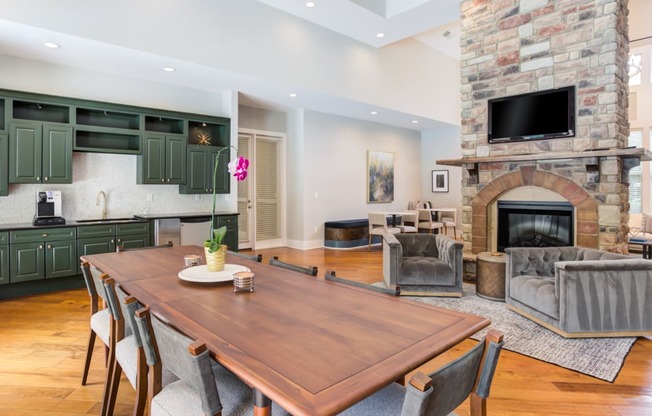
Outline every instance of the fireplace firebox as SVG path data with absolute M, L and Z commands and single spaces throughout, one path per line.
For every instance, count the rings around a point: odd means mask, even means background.
M 569 246 L 574 245 L 573 215 L 574 211 L 573 206 L 567 202 L 511 201 L 498 201 L 497 247 L 500 252 L 509 247 L 536 247 Z

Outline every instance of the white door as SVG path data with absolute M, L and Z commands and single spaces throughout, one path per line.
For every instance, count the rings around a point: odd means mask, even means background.
M 281 246 L 282 242 L 281 170 L 281 147 L 284 136 L 280 134 L 250 131 L 244 129 L 239 132 L 238 147 L 238 153 L 250 160 L 250 168 L 247 180 L 238 182 L 239 241 L 239 248 L 244 249 L 249 248 L 258 249 Z

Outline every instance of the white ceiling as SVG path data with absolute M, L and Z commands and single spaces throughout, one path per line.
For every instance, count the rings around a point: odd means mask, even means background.
M 0 19 L 0 54 L 7 60 L 12 56 L 146 80 L 213 92 L 237 90 L 244 94 L 241 102 L 250 105 L 280 109 L 302 108 L 378 122 L 378 118 L 370 114 L 371 109 L 382 111 L 382 123 L 417 130 L 440 127 L 445 124 L 438 121 L 373 106 L 368 103 L 363 103 L 314 91 L 301 90 L 298 98 L 290 98 L 287 94 L 293 87 L 215 68 L 169 58 L 80 37 Z M 459 58 L 459 0 L 315 0 L 316 7 L 306 8 L 304 0 L 256 0 L 260 2 L 377 48 L 411 37 L 452 57 Z M 173 66 L 177 69 L 173 78 L 162 72 L 152 78 L 151 66 Z M 53 40 L 65 46 L 54 51 L 43 47 L 43 40 Z M 375 36 L 378 32 L 386 33 L 382 39 Z M 411 123 L 416 118 L 419 124 Z

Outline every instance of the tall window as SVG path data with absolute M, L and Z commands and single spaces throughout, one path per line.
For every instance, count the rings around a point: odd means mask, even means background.
M 642 166 L 640 165 L 629 170 L 629 193 L 630 213 L 638 214 L 642 212 L 642 187 L 643 183 L 642 178 Z M 643 130 L 631 130 L 628 142 L 629 146 L 642 147 L 644 146 L 643 141 Z

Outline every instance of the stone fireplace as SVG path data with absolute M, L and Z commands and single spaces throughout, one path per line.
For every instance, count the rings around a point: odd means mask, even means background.
M 462 159 L 437 163 L 463 166 L 463 234 L 466 250 L 475 253 L 496 249 L 496 202 L 516 188 L 537 188 L 555 195 L 555 200 L 569 202 L 573 212 L 573 240 L 575 245 L 626 253 L 629 212 L 628 199 L 628 171 L 646 155 L 642 149 L 626 149 L 629 126 L 627 117 L 628 93 L 626 62 L 628 57 L 627 0 L 462 0 L 462 21 L 461 97 L 462 113 Z M 487 99 L 563 87 L 576 85 L 576 137 L 489 144 L 487 138 Z

